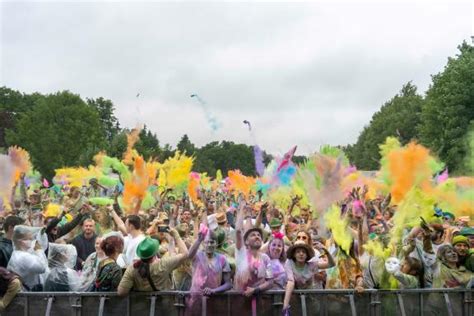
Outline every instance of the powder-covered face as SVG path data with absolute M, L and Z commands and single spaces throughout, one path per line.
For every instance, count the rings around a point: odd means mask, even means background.
M 305 249 L 300 248 L 295 250 L 295 258 L 297 262 L 302 263 L 306 262 L 307 257 L 307 253 Z
M 458 255 L 454 249 L 455 248 L 451 248 L 447 250 L 444 255 L 446 262 L 455 263 L 457 263 L 458 259 Z
M 212 239 L 211 239 L 204 241 L 204 248 L 206 253 L 209 254 L 213 254 L 217 247 L 217 244 L 216 240 Z
M 427 266 L 429 267 L 434 265 L 436 261 L 436 256 L 433 254 L 423 253 L 423 258 L 426 265 Z
M 399 259 L 394 257 L 389 257 L 385 262 L 385 267 L 388 273 L 393 273 L 400 270 L 400 261 Z
M 283 250 L 283 241 L 280 239 L 273 239 L 269 246 L 270 251 L 270 255 L 271 259 L 279 259 Z

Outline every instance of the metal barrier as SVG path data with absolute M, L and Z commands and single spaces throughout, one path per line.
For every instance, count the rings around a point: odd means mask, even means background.
M 246 298 L 239 293 L 232 291 L 211 297 L 191 296 L 189 292 L 181 292 L 172 291 L 164 292 L 133 293 L 126 297 L 119 297 L 114 293 L 82 293 L 66 292 L 20 293 L 2 314 L 8 316 L 32 315 L 59 316 L 64 315 L 69 316 L 148 315 L 182 316 L 193 315 L 236 315 L 240 316 L 249 315 L 281 315 L 284 295 L 284 291 L 269 291 L 253 298 Z M 474 316 L 473 289 L 419 289 L 413 290 L 386 291 L 382 290 L 367 290 L 363 293 L 359 294 L 351 290 L 316 290 L 294 291 L 291 301 L 291 315 L 336 315 L 341 316 L 348 315 L 352 316 L 361 315 L 379 316 L 398 315 L 435 315 Z

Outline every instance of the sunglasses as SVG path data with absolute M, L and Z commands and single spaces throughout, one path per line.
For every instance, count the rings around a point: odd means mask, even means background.
M 300 235 L 295 238 L 298 240 L 306 240 L 309 238 L 306 236 L 302 236 Z

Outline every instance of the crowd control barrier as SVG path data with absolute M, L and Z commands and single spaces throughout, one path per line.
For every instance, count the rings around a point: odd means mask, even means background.
M 168 291 L 170 292 L 136 292 L 124 297 L 118 297 L 116 293 L 36 292 L 20 293 L 2 314 L 8 316 L 28 316 L 32 315 L 57 316 L 88 316 L 93 315 L 102 316 L 123 315 L 127 316 L 144 315 L 184 316 L 191 315 L 245 316 L 282 315 L 284 291 L 268 291 L 252 298 L 246 298 L 240 293 L 232 291 L 210 297 L 193 296 L 188 292 Z M 291 301 L 290 315 L 323 315 L 352 316 L 361 315 L 380 316 L 399 315 L 403 316 L 420 315 L 474 316 L 473 289 L 419 289 L 415 290 L 367 290 L 360 295 L 352 290 L 294 290 Z

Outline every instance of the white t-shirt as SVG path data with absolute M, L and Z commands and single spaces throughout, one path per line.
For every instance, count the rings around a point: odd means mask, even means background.
M 123 268 L 127 267 L 133 264 L 134 260 L 138 260 L 139 259 L 136 253 L 136 249 L 137 249 L 139 243 L 145 239 L 145 235 L 141 234 L 133 238 L 130 234 L 124 237 L 124 249 L 122 254 L 118 257 L 117 262 L 118 265 Z

